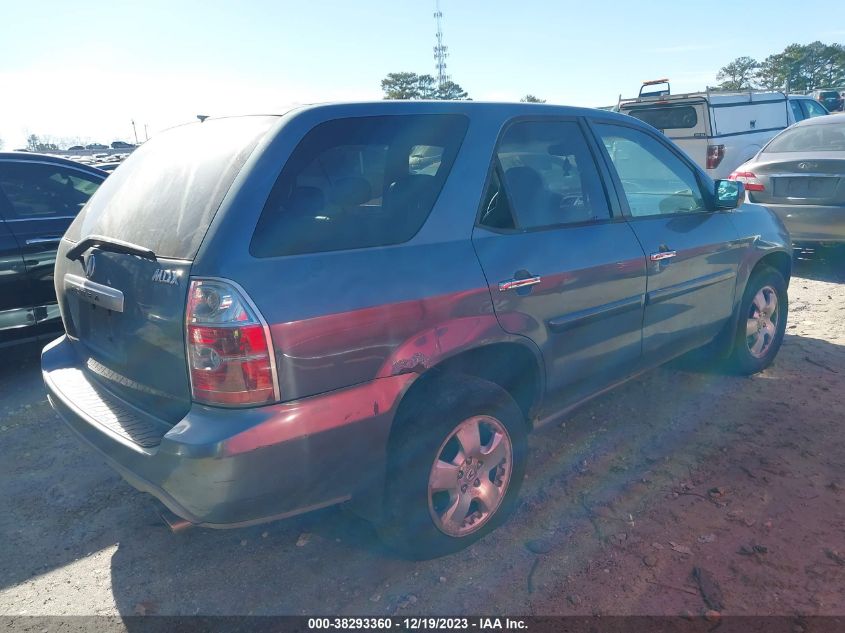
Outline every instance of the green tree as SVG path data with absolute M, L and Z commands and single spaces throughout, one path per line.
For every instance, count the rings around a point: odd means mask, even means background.
M 746 90 L 753 87 L 752 82 L 760 65 L 755 59 L 747 56 L 743 56 L 736 59 L 732 62 L 720 69 L 717 75 L 717 79 L 720 83 L 719 88 L 727 90 Z
M 419 77 L 416 73 L 408 72 L 399 72 L 397 73 L 389 73 L 386 78 L 381 81 L 381 87 L 384 93 L 384 99 L 398 99 L 403 100 L 419 98 Z
M 442 86 L 438 86 L 436 80 L 430 75 L 420 75 L 410 72 L 400 72 L 396 73 L 389 73 L 386 78 L 381 81 L 381 85 L 384 95 L 384 99 L 398 99 L 402 100 L 423 99 L 454 100 L 468 99 L 468 95 L 461 86 L 451 81 L 444 82 Z
M 528 103 L 546 103 L 546 99 L 541 99 L 532 94 L 528 94 L 521 98 L 519 102 Z
M 755 83 L 761 88 L 768 90 L 780 90 L 785 88 L 787 79 L 781 55 L 780 54 L 770 55 L 760 64 L 755 76 Z
M 442 100 L 468 100 L 468 93 L 457 83 L 450 81 L 445 81 L 442 85 L 438 86 L 435 93 L 435 98 Z
M 416 98 L 423 99 L 437 99 L 437 88 L 436 81 L 433 76 L 426 74 L 417 76 L 417 94 Z

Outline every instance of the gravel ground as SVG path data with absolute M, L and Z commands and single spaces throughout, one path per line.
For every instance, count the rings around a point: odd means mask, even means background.
M 0 615 L 289 614 L 703 614 L 708 608 L 728 614 L 845 614 L 845 402 L 845 261 L 814 255 L 797 262 L 786 341 L 774 366 L 750 379 L 691 369 L 679 363 L 655 371 L 595 400 L 562 422 L 533 435 L 530 467 L 517 513 L 507 525 L 464 552 L 438 560 L 415 563 L 397 559 L 381 547 L 369 526 L 339 508 L 254 528 L 225 531 L 197 529 L 174 535 L 162 525 L 152 499 L 133 490 L 65 429 L 49 407 L 40 380 L 37 348 L 6 350 L 0 373 L 0 539 Z

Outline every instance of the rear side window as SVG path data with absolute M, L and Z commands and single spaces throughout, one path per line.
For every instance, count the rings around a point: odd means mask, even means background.
M 285 165 L 264 208 L 251 243 L 250 251 L 256 258 L 362 248 L 400 243 L 408 240 L 418 231 L 431 211 L 456 157 L 467 128 L 467 119 L 459 115 L 396 115 L 337 119 L 317 125 L 300 142 Z
M 91 234 L 119 239 L 151 249 L 157 256 L 192 260 L 217 210 L 235 178 L 258 142 L 278 119 L 274 117 L 247 116 L 214 119 L 175 128 L 157 135 L 134 151 L 103 184 L 71 226 L 67 234 L 68 239 L 77 241 Z
M 659 130 L 674 129 L 686 129 L 695 128 L 698 123 L 698 116 L 695 108 L 691 106 L 676 106 L 674 107 L 633 109 L 626 112 L 632 116 L 645 122 Z
M 4 196 L 8 203 L 7 207 L 13 219 L 35 219 L 57 217 L 74 217 L 97 189 L 101 183 L 102 179 L 84 172 L 66 167 L 32 162 L 0 162 L 0 196 Z

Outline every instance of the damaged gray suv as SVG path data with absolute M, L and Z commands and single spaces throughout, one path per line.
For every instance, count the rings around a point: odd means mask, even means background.
M 345 502 L 376 524 L 384 539 L 410 556 L 431 557 L 461 549 L 495 528 L 513 511 L 526 464 L 526 434 L 610 386 L 701 346 L 743 373 L 759 372 L 773 361 L 783 338 L 791 263 L 789 237 L 780 221 L 762 206 L 744 203 L 742 183 L 712 180 L 659 132 L 630 117 L 592 110 L 543 105 L 458 102 L 379 102 L 306 107 L 282 115 L 210 119 L 164 132 L 138 148 L 100 188 L 70 227 L 59 248 L 54 278 L 66 334 L 43 350 L 43 373 L 51 403 L 72 429 L 138 489 L 153 494 L 184 522 L 210 527 L 244 526 Z

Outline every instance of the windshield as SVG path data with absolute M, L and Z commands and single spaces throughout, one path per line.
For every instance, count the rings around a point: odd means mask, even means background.
M 827 124 L 796 126 L 785 131 L 773 139 L 765 149 L 763 153 L 805 152 L 822 151 L 845 151 L 845 122 L 839 123 Z
M 213 217 L 237 174 L 258 142 L 277 119 L 269 116 L 213 119 L 172 129 L 155 137 L 133 152 L 104 183 L 69 228 L 67 238 L 75 242 L 92 234 L 113 238 L 146 247 L 160 257 L 193 259 Z

